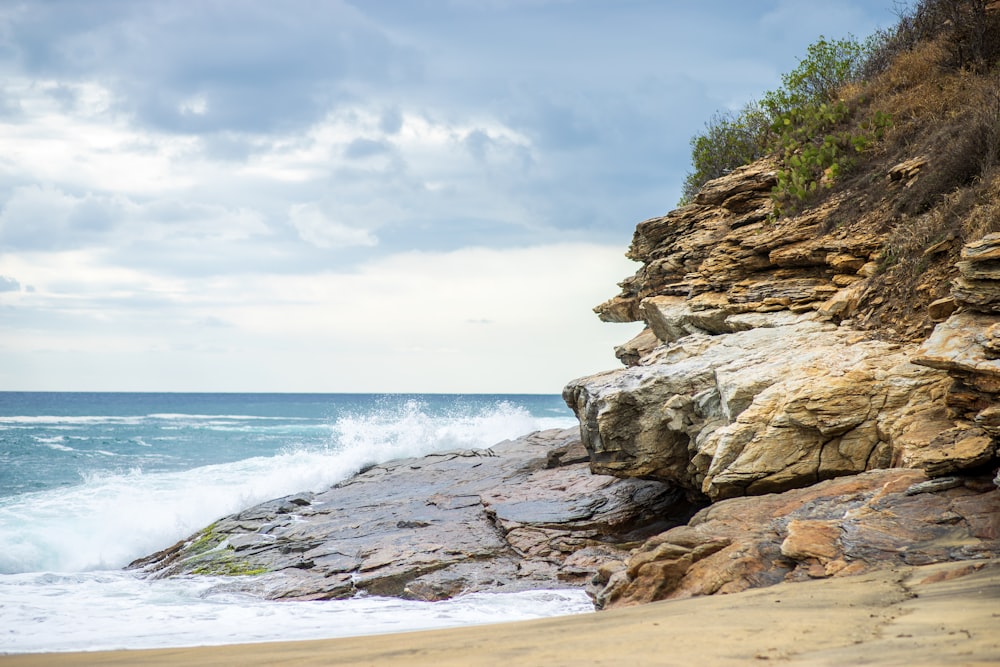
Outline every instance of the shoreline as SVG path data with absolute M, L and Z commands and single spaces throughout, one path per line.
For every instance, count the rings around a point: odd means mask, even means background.
M 320 640 L 126 651 L 0 655 L 0 667 L 107 665 L 365 665 L 406 666 L 529 665 L 693 664 L 734 665 L 770 660 L 803 665 L 875 664 L 882 665 L 983 665 L 1000 663 L 1000 558 L 911 567 L 888 568 L 856 576 L 783 584 L 736 593 L 666 601 L 592 614 L 427 631 Z

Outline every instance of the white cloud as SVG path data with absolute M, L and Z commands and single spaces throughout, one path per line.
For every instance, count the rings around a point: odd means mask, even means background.
M 195 183 L 196 166 L 189 161 L 196 157 L 198 142 L 194 137 L 159 135 L 139 131 L 130 125 L 128 117 L 113 113 L 110 100 L 114 97 L 108 89 L 94 82 L 83 83 L 47 81 L 42 84 L 23 78 L 12 77 L 0 83 L 0 97 L 17 99 L 23 113 L 0 119 L 0 143 L 5 147 L 0 159 L 0 174 L 9 178 L 28 179 L 43 183 L 56 183 L 85 190 L 89 189 L 120 193 L 152 194 L 189 186 Z M 79 93 L 76 103 L 68 108 L 47 92 L 59 86 L 68 86 Z
M 590 311 L 634 268 L 621 258 L 635 222 L 670 210 L 688 161 L 688 139 L 717 108 L 740 106 L 791 67 L 816 25 L 828 30 L 885 15 L 880 0 L 850 0 L 818 13 L 786 0 L 694 6 L 683 3 L 570 3 L 524 0 L 472 3 L 319 3 L 309 12 L 290 13 L 262 0 L 213 3 L 208 9 L 155 0 L 144 3 L 112 2 L 96 12 L 84 3 L 27 3 L 0 14 L 7 58 L 0 60 L 0 278 L 22 288 L 0 291 L 0 389 L 156 389 L 556 391 L 568 378 L 615 364 L 610 348 L 629 337 L 629 327 L 602 325 Z
M 28 185 L 14 188 L 0 210 L 0 241 L 10 249 L 21 248 L 31 249 L 72 247 L 91 242 L 109 233 L 115 225 L 126 213 L 129 206 L 127 201 L 120 198 L 87 194 L 78 198 L 50 185 Z
M 338 248 L 356 246 L 373 246 L 377 244 L 377 238 L 363 228 L 354 228 L 330 219 L 321 210 L 317 204 L 310 203 L 291 206 L 288 217 L 290 222 L 302 239 L 320 248 Z
M 208 101 L 206 95 L 196 95 L 181 102 L 179 106 L 179 112 L 183 115 L 191 115 L 200 116 L 205 114 L 208 110 Z
M 609 287 L 634 269 L 618 248 L 591 244 L 561 244 L 508 250 L 473 248 L 444 253 L 405 253 L 376 260 L 351 273 L 326 272 L 316 275 L 231 275 L 199 280 L 164 279 L 135 270 L 111 270 L 101 265 L 99 255 L 81 252 L 18 259 L 0 257 L 0 273 L 17 275 L 40 286 L 37 294 L 16 293 L 16 319 L 1 323 L 0 367 L 21 367 L 34 388 L 93 389 L 316 391 L 513 391 L 558 392 L 568 379 L 617 365 L 610 350 L 634 334 L 635 326 L 611 326 L 599 322 L 590 309 L 609 296 Z M 47 376 L 56 358 L 65 365 L 59 382 Z

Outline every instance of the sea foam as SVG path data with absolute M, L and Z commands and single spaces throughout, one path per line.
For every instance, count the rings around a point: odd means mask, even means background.
M 506 401 L 470 414 L 430 414 L 417 400 L 397 406 L 366 410 L 340 416 L 330 426 L 330 438 L 323 447 L 287 445 L 271 456 L 261 456 L 174 472 L 145 473 L 139 465 L 124 470 L 83 472 L 81 484 L 0 499 L 0 573 L 63 572 L 114 569 L 185 538 L 219 518 L 264 501 L 302 491 L 321 491 L 368 465 L 398 458 L 413 457 L 447 449 L 480 448 L 538 429 L 571 425 L 565 417 L 539 418 Z M 98 452 L 113 457 L 116 453 L 102 449 Z
M 365 635 L 500 622 L 591 612 L 594 608 L 583 591 L 558 590 L 500 594 L 476 594 L 434 603 L 373 597 L 311 602 L 268 601 L 224 590 L 224 580 L 210 577 L 178 578 L 152 581 L 139 579 L 131 573 L 118 571 L 63 574 L 23 574 L 0 577 L 0 628 L 0 652 L 84 651 L 214 645 L 230 643 L 301 640 Z

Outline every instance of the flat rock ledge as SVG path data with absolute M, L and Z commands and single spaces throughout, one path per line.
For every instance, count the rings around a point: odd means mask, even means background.
M 129 565 L 157 578 L 184 574 L 233 575 L 229 585 L 274 599 L 329 599 L 350 597 L 360 593 L 426 600 L 445 599 L 462 593 L 550 588 L 584 588 L 600 564 L 620 561 L 643 539 L 687 520 L 693 512 L 678 489 L 663 482 L 592 475 L 576 429 L 543 431 L 480 450 L 452 451 L 376 465 L 322 493 L 303 493 L 266 502 L 220 520 L 190 538 Z

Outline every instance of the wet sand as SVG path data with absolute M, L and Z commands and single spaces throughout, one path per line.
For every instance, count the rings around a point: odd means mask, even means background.
M 793 665 L 1000 665 L 1000 559 L 888 570 L 852 577 L 786 584 L 729 595 L 666 602 L 578 616 L 443 630 L 328 640 L 152 650 L 0 656 L 0 667 L 28 666 L 131 665 L 149 666 L 182 665 L 340 665 L 464 667 L 474 666 L 689 665 L 747 665 L 773 661 Z

